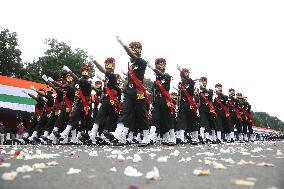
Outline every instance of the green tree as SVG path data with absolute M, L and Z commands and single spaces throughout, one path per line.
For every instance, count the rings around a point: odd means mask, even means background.
M 146 86 L 147 91 L 150 92 L 152 87 L 153 83 L 150 78 L 144 78 L 144 83 L 143 81 L 145 88 Z
M 13 77 L 21 76 L 23 73 L 22 71 L 23 67 L 20 56 L 21 56 L 21 52 L 18 48 L 18 44 L 17 33 L 15 32 L 11 32 L 7 29 L 3 29 L 0 34 L 0 74 L 3 75 Z
M 44 54 L 44 56 L 40 57 L 37 61 L 27 65 L 26 69 L 28 73 L 27 75 L 28 79 L 35 81 L 42 81 L 41 76 L 44 74 L 51 77 L 55 79 L 59 78 L 63 73 L 62 69 L 64 65 L 68 66 L 76 75 L 80 77 L 80 70 L 81 66 L 88 63 L 87 58 L 87 52 L 83 50 L 78 48 L 74 50 L 69 45 L 64 42 L 60 42 L 55 39 L 47 39 L 45 43 L 48 47 Z M 91 66 L 92 70 L 94 70 L 92 64 Z
M 268 113 L 264 112 L 252 112 L 252 119 L 253 119 L 256 126 L 260 126 L 262 127 L 269 128 L 277 130 L 281 130 L 284 131 L 284 123 L 276 117 L 274 116 L 270 116 Z

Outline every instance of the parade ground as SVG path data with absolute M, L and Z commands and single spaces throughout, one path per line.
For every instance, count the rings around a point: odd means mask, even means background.
M 284 189 L 284 141 L 267 142 L 259 141 L 251 143 L 211 144 L 194 146 L 188 145 L 179 145 L 171 147 L 160 145 L 154 145 L 144 148 L 139 148 L 136 146 L 115 147 L 111 146 L 89 146 L 59 145 L 53 146 L 49 145 L 0 146 L 0 173 L 1 177 L 0 184 L 1 189 L 24 189 L 39 188 L 43 189 L 60 188 L 76 189 L 81 188 L 128 189 L 147 189 L 160 188 L 167 189 L 190 188 L 210 188 L 223 189 L 227 188 Z

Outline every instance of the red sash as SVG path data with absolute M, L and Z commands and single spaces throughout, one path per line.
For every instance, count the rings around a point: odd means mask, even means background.
M 119 111 L 117 106 L 118 98 L 114 96 L 112 91 L 106 86 L 105 85 L 106 92 L 110 98 L 110 103 L 114 106 L 115 112 L 116 113 L 120 112 Z
M 51 112 L 51 108 L 53 107 L 48 106 L 47 102 L 45 105 L 45 107 L 46 113 L 50 113 Z
M 54 104 L 55 111 L 58 111 L 60 109 L 61 103 L 61 101 L 60 103 L 56 97 L 55 102 L 55 106 Z
M 99 99 L 98 95 L 94 95 L 93 98 L 93 100 L 96 104 L 97 106 L 99 103 Z
M 229 117 L 230 115 L 230 113 L 227 107 L 221 102 L 219 98 L 215 98 L 216 102 L 220 105 L 223 110 L 224 110 L 226 117 Z
M 248 121 L 250 121 L 254 126 L 254 121 L 252 119 L 250 114 L 246 111 L 244 111 L 245 116 Z
M 169 93 L 168 92 L 161 83 L 160 80 L 156 80 L 156 83 L 159 88 L 161 92 L 166 98 L 167 105 L 168 105 L 171 111 L 171 113 L 172 115 L 175 111 L 175 104 L 173 104 L 172 100 Z
M 136 87 L 140 89 L 141 91 L 142 89 L 142 91 L 141 95 L 142 93 L 145 97 L 148 104 L 151 104 L 150 100 L 146 92 L 146 89 L 142 82 L 138 79 L 134 73 L 134 71 L 130 66 L 129 71 L 129 73 L 130 77 L 133 81 Z
M 40 110 L 36 105 L 35 107 L 35 116 L 37 117 L 41 115 L 42 114 L 42 110 Z
M 240 112 L 236 107 L 231 101 L 229 101 L 229 105 L 233 108 L 236 113 L 238 118 L 242 121 L 241 113 Z
M 201 93 L 199 94 L 200 96 L 206 103 L 209 107 L 210 108 L 210 112 L 215 114 L 216 115 L 217 115 L 216 112 L 215 108 L 212 103 L 213 102 L 211 102 L 205 97 L 204 93 Z
M 190 109 L 195 110 L 193 111 L 197 112 L 197 108 L 198 110 L 196 102 L 193 100 L 193 96 L 192 98 L 191 96 L 182 84 L 178 85 L 180 86 L 186 97 L 189 103 L 190 107 Z
M 84 105 L 84 115 L 87 116 L 89 111 L 89 107 L 91 103 L 90 99 L 87 99 L 85 95 L 84 97 L 81 87 L 79 90 L 79 93 Z

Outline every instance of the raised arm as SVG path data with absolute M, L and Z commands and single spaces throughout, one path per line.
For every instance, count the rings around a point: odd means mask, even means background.
M 102 73 L 106 74 L 107 71 L 105 70 L 103 66 L 102 66 L 95 60 L 93 60 L 93 62 L 96 66 Z
M 128 46 L 123 43 L 119 36 L 116 37 L 117 40 L 122 46 L 130 57 L 134 60 L 136 60 L 138 58 L 130 48 L 128 48 Z
M 63 70 L 71 74 L 71 75 L 75 80 L 79 81 L 79 77 L 76 76 L 67 66 L 63 66 Z
M 26 94 L 32 98 L 36 100 L 38 98 L 32 94 L 28 93 L 24 90 L 21 91 Z
M 29 93 L 26 94 L 28 95 L 32 98 L 36 100 L 37 98 L 37 97 Z

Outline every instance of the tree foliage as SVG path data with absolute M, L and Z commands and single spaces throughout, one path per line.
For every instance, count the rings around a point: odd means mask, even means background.
M 18 48 L 18 44 L 17 33 L 15 32 L 11 32 L 7 29 L 3 29 L 0 34 L 0 74 L 3 75 L 13 77 L 22 76 L 23 72 L 22 73 L 23 65 L 21 62 L 21 52 Z
M 55 79 L 59 78 L 63 73 L 62 69 L 64 65 L 68 66 L 77 76 L 80 76 L 80 69 L 82 65 L 88 63 L 87 58 L 87 52 L 83 50 L 78 48 L 74 50 L 69 45 L 64 42 L 60 42 L 55 39 L 47 39 L 45 43 L 48 47 L 44 54 L 46 54 L 40 58 L 36 61 L 27 65 L 26 69 L 28 73 L 26 79 L 37 81 L 42 81 L 41 76 L 44 74 Z
M 270 116 L 268 113 L 264 112 L 253 112 L 252 114 L 252 118 L 254 121 L 256 126 L 259 126 L 267 128 L 275 129 L 276 130 L 280 130 L 284 131 L 284 123 L 276 117 L 274 116 Z

